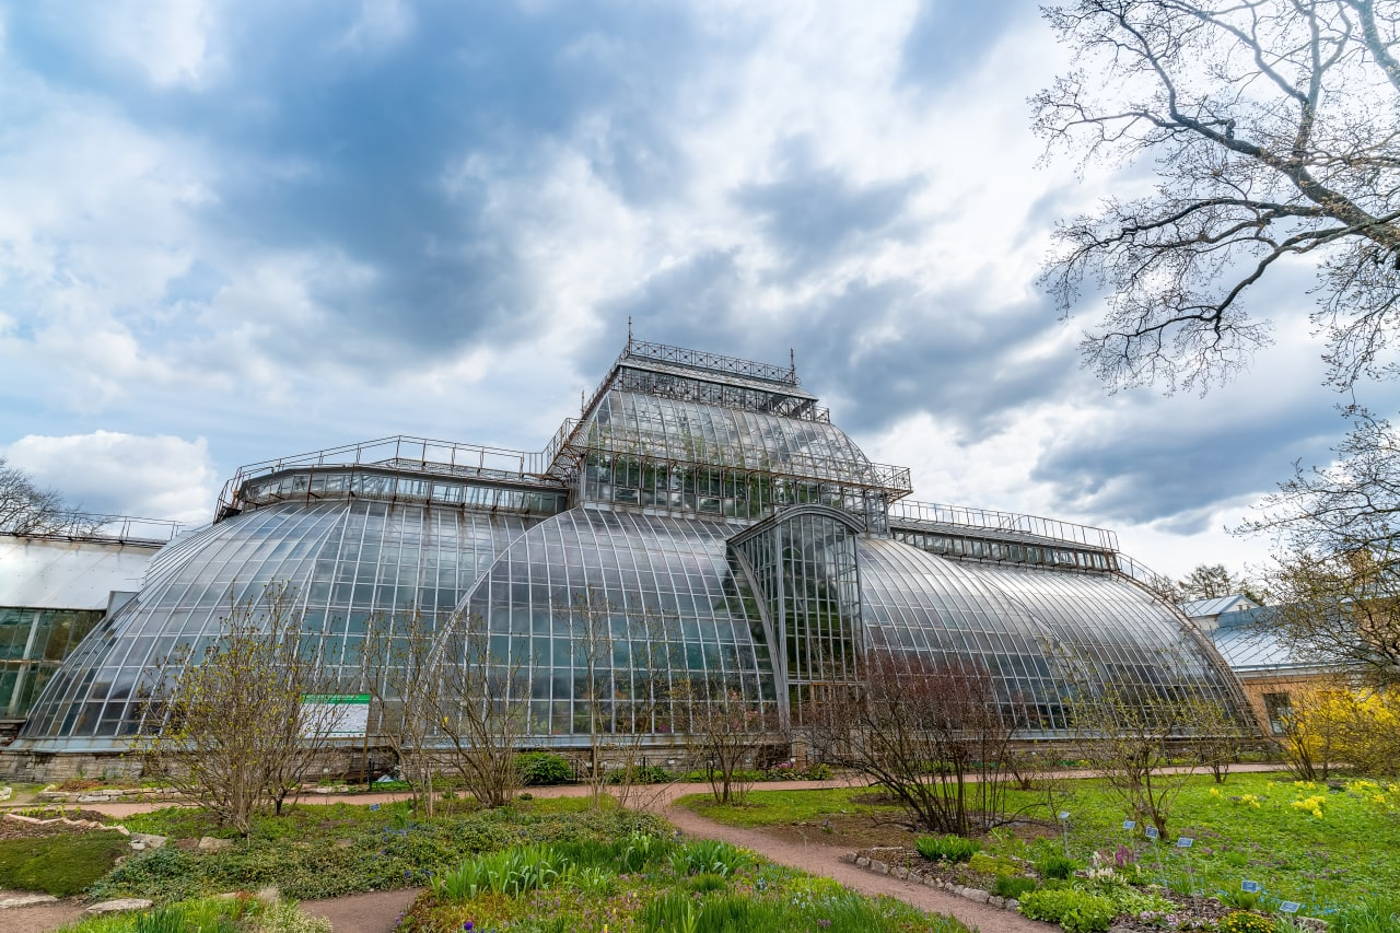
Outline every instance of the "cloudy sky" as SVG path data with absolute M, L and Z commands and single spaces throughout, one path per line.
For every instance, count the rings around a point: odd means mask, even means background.
M 1297 461 L 1322 460 L 1341 429 L 1306 322 L 1308 270 L 1287 270 L 1253 300 L 1277 321 L 1276 343 L 1243 379 L 1206 397 L 1107 392 L 1079 367 L 1075 345 L 1087 319 L 1062 322 L 1033 282 L 1056 219 L 1144 181 L 1131 167 L 1077 178 L 1067 161 L 1038 166 L 1026 99 L 1066 63 L 1029 2 L 603 3 L 581 0 L 396 2 L 392 0 L 99 0 L 93 3 L 0 5 L 0 453 L 95 510 L 206 521 L 219 485 L 238 464 L 397 432 L 538 450 L 619 350 L 630 315 L 640 337 L 778 361 L 794 346 L 802 377 L 875 459 L 913 466 L 917 498 L 1050 515 L 1118 528 L 1124 549 L 1164 572 L 1181 573 L 1200 560 L 1256 561 L 1263 547 L 1222 531 Z

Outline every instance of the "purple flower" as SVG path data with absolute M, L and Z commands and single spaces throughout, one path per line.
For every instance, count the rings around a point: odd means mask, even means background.
M 463 931 L 470 931 L 474 930 L 474 921 L 468 920 L 464 922 L 462 927 Z

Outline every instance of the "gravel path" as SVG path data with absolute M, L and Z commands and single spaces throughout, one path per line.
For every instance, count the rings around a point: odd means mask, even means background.
M 83 914 L 83 905 L 76 901 L 59 901 L 61 902 L 22 908 L 13 908 L 0 910 L 0 933 L 39 933 L 60 928 L 81 918 Z

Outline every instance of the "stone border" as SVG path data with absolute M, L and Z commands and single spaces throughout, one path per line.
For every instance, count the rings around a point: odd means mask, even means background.
M 171 788 L 98 788 L 80 791 L 59 791 L 56 784 L 49 784 L 37 793 L 35 799 L 41 803 L 50 803 L 62 805 L 75 805 L 96 803 L 178 801 L 183 798 Z
M 1016 911 L 1020 901 L 995 895 L 985 890 L 961 885 L 921 871 L 907 869 L 902 866 L 892 866 L 883 861 L 852 853 L 841 855 L 841 860 L 875 874 L 882 874 L 945 891 L 972 901 L 1000 909 Z

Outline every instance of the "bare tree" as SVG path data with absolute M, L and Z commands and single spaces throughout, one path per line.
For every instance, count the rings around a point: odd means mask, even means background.
M 1180 769 L 1169 769 L 1175 749 L 1194 733 L 1199 698 L 1183 694 L 1179 688 L 1143 683 L 1105 671 L 1090 661 L 1082 663 L 1067 706 L 1080 752 L 1103 777 L 1109 790 L 1119 799 L 1128 815 L 1145 825 L 1152 824 L 1165 838 L 1174 802 L 1195 767 L 1195 761 Z
M 1196 763 L 1209 770 L 1216 784 L 1226 780 L 1232 766 L 1239 761 L 1245 748 L 1252 741 L 1260 738 L 1257 728 L 1251 729 L 1231 715 L 1223 703 L 1209 698 L 1197 697 L 1186 701 L 1186 719 L 1190 724 L 1191 734 L 1186 744 Z
M 1224 564 L 1199 564 L 1179 581 L 1178 588 L 1181 600 L 1196 600 L 1211 599 L 1239 594 L 1247 594 L 1254 600 L 1253 592 L 1258 589 L 1242 576 L 1235 575 Z
M 443 707 L 440 654 L 436 649 L 436 628 L 432 619 L 415 609 L 398 616 L 371 618 L 364 643 L 363 660 L 366 688 L 377 712 L 372 733 L 389 747 L 399 764 L 401 777 L 409 784 L 416 810 L 431 817 L 434 806 L 433 779 L 438 765 L 432 746 L 436 731 L 435 718 Z
M 307 695 L 329 691 L 318 655 L 305 652 L 291 592 L 282 586 L 269 587 L 257 603 L 232 606 L 219 639 L 197 658 L 183 653 L 163 661 L 155 680 L 170 687 L 151 691 L 148 720 L 159 719 L 159 729 L 138 739 L 135 748 L 183 794 L 213 813 L 220 823 L 246 835 L 256 814 L 270 805 L 280 812 L 283 803 L 301 784 L 339 721 L 332 706 L 304 703 Z
M 998 694 L 995 681 L 985 667 L 971 660 L 954 659 L 931 662 L 912 654 L 883 651 L 870 657 L 864 690 L 834 691 L 815 699 L 801 714 L 809 740 L 822 758 L 874 779 L 900 801 L 914 825 L 924 829 L 965 835 L 986 830 L 1006 821 L 1010 745 L 1019 704 Z
M 1105 200 L 1098 215 L 1077 217 L 1062 225 L 1044 280 L 1066 312 L 1079 300 L 1086 277 L 1107 291 L 1107 316 L 1082 344 L 1088 361 L 1104 380 L 1121 385 L 1153 383 L 1202 388 L 1228 375 L 1269 339 L 1267 325 L 1245 314 L 1244 299 L 1251 286 L 1302 256 L 1318 269 L 1316 324 L 1326 333 L 1330 379 L 1339 386 L 1395 371 L 1389 355 L 1400 323 L 1400 70 L 1394 51 L 1400 19 L 1395 7 L 1370 0 L 1080 0 L 1046 9 L 1047 21 L 1073 53 L 1076 67 L 1034 98 L 1035 127 L 1050 147 L 1080 147 L 1084 158 L 1154 159 L 1159 184 L 1150 196 Z
M 41 488 L 24 472 L 16 467 L 8 466 L 4 458 L 0 458 L 0 533 L 22 535 L 89 534 L 101 524 L 100 520 L 83 514 L 66 502 L 58 492 Z
M 520 662 L 491 653 L 488 635 L 478 616 L 454 617 L 446 634 L 437 640 L 435 661 L 429 665 L 428 675 L 436 679 L 439 689 L 426 692 L 433 709 L 430 719 L 445 740 L 449 763 L 470 793 L 485 807 L 499 807 L 511 802 L 520 784 L 518 758 L 520 745 L 527 728 L 526 705 L 519 699 L 525 692 Z
M 1355 407 L 1348 411 L 1354 427 L 1336 451 L 1338 457 L 1329 468 L 1295 469 L 1295 475 L 1263 502 L 1255 519 L 1242 527 L 1241 532 L 1274 534 L 1278 549 L 1269 582 L 1274 607 L 1269 617 L 1297 653 L 1324 664 L 1357 669 L 1377 686 L 1400 682 L 1400 476 L 1400 440 L 1391 424 Z
M 765 715 L 761 703 L 721 678 L 688 682 L 676 691 L 683 713 L 687 757 L 703 769 L 714 800 L 721 804 L 737 804 L 743 802 L 753 783 L 745 773 L 754 767 L 754 755 L 764 745 L 772 741 L 778 730 L 773 717 Z

